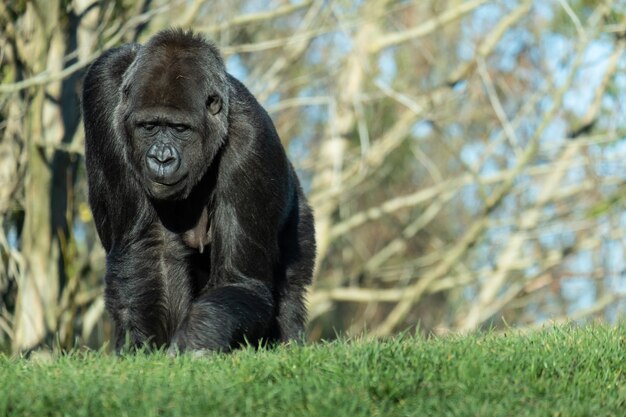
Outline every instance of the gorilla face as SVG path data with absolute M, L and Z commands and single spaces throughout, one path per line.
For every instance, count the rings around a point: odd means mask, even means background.
M 147 194 L 154 200 L 174 200 L 186 198 L 202 177 L 223 143 L 227 133 L 227 87 L 223 64 L 218 56 L 212 56 L 203 44 L 203 49 L 197 51 L 192 48 L 177 49 L 175 44 L 161 45 L 155 42 L 144 46 L 124 76 L 121 101 L 117 114 L 121 130 L 121 137 L 126 139 L 126 154 Z

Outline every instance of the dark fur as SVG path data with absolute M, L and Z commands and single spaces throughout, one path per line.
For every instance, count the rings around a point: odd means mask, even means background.
M 301 336 L 305 321 L 304 291 L 311 279 L 315 253 L 313 218 L 293 169 L 288 160 L 269 116 L 244 86 L 226 72 L 216 47 L 191 33 L 173 30 L 158 33 L 144 45 L 131 44 L 105 52 L 91 67 L 86 76 L 83 95 L 89 199 L 99 236 L 107 253 L 105 301 L 116 325 L 116 348 L 146 344 L 173 349 L 227 351 L 247 341 L 251 343 L 284 341 Z

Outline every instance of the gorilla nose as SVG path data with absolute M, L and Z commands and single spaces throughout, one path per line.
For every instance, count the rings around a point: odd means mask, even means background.
M 175 172 L 180 167 L 180 159 L 176 150 L 171 145 L 167 144 L 157 143 L 150 148 L 146 156 L 148 169 L 156 176 L 160 178 L 167 177 Z

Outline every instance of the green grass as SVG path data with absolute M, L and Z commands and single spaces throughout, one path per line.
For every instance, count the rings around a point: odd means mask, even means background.
M 407 336 L 380 342 L 360 341 L 285 347 L 266 351 L 242 350 L 230 355 L 216 355 L 204 358 L 185 356 L 173 359 L 160 354 L 127 356 L 119 358 L 99 353 L 75 353 L 44 361 L 0 357 L 0 416 L 281 416 L 606 416 L 626 416 L 626 327 L 599 326 L 579 328 L 569 326 L 530 334 L 494 334 L 426 340 Z

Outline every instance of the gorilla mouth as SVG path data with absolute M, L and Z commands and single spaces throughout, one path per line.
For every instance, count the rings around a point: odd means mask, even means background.
M 175 200 L 181 198 L 185 193 L 185 181 L 188 175 L 186 174 L 176 178 L 166 177 L 155 178 L 151 177 L 147 178 L 146 189 L 147 193 L 155 200 Z
M 182 182 L 186 179 L 188 175 L 186 174 L 184 175 L 183 175 L 178 179 L 171 180 L 171 179 L 165 177 L 161 178 L 157 178 L 152 180 L 156 184 L 168 187 L 171 187 L 177 185 Z

